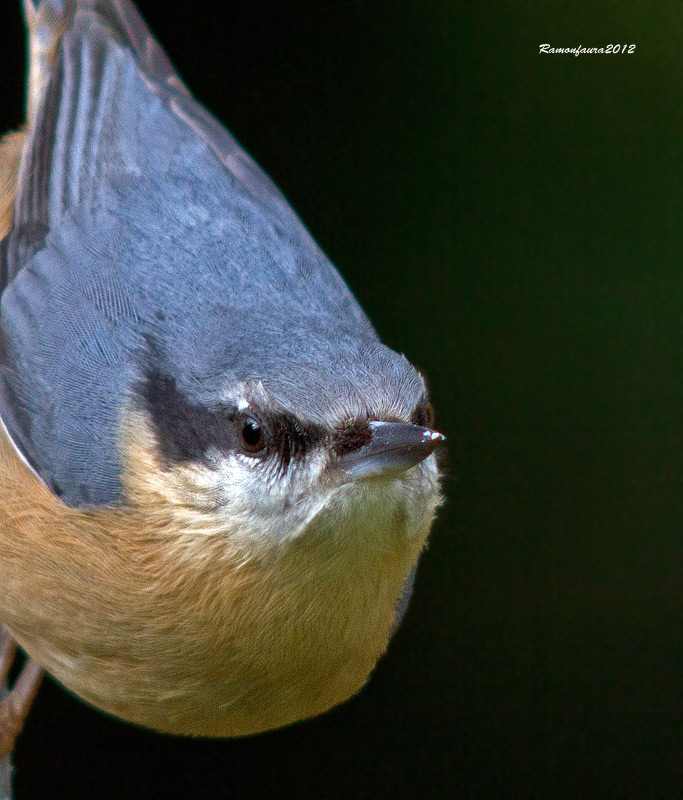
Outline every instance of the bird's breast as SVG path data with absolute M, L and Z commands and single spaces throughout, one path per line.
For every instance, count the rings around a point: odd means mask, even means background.
M 175 516 L 161 505 L 92 511 L 67 508 L 33 477 L 3 441 L 0 452 L 0 615 L 25 649 L 69 689 L 98 708 L 129 721 L 169 733 L 218 736 L 239 736 L 279 727 L 322 712 L 348 698 L 362 686 L 387 644 L 395 618 L 396 600 L 424 539 L 379 537 L 361 553 L 314 537 L 303 537 L 282 552 L 263 558 L 234 545 L 229 531 L 178 525 Z

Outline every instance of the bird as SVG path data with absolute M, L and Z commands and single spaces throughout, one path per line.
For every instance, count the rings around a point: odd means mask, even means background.
M 43 670 L 87 703 L 127 722 L 172 735 L 236 738 L 282 727 L 321 714 L 362 689 L 404 614 L 418 561 L 442 498 L 438 452 L 446 438 L 437 430 L 424 376 L 404 356 L 384 345 L 354 295 L 275 185 L 216 118 L 192 97 L 130 0 L 22 0 L 30 45 L 25 126 L 0 143 L 0 532 L 0 676 L 6 678 L 17 642 L 30 659 L 0 708 L 0 755 L 11 750 Z

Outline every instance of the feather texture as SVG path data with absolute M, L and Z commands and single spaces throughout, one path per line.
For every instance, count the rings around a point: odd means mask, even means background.
M 215 119 L 191 98 L 128 1 L 41 3 L 29 29 L 46 55 L 37 60 L 32 118 L 22 152 L 12 229 L 0 247 L 3 287 L 1 313 L 0 415 L 20 452 L 53 490 L 72 506 L 119 502 L 121 459 L 117 439 L 122 410 L 147 366 L 150 341 L 173 368 L 179 381 L 190 393 L 203 383 L 205 398 L 213 401 L 233 379 L 267 379 L 275 362 L 282 397 L 304 409 L 336 373 L 328 358 L 348 341 L 347 361 L 357 360 L 358 376 L 349 370 L 349 386 L 367 374 L 376 374 L 376 385 L 399 376 L 415 396 L 422 389 L 408 364 L 378 343 L 372 327 L 341 278 L 270 181 Z M 289 376 L 300 370 L 311 375 L 296 388 Z
M 170 481 L 156 462 L 152 438 L 140 420 L 131 419 L 127 438 L 125 479 L 132 502 L 129 508 L 73 509 L 66 506 L 27 472 L 9 446 L 0 439 L 0 616 L 24 648 L 66 686 L 97 707 L 128 720 L 169 733 L 234 737 L 284 725 L 322 712 L 360 690 L 385 647 L 396 621 L 395 603 L 405 577 L 423 545 L 438 497 L 435 486 L 424 514 L 411 522 L 405 515 L 400 493 L 388 492 L 375 500 L 373 537 L 366 537 L 367 507 L 349 518 L 348 539 L 331 536 L 324 526 L 287 549 L 258 550 L 211 514 L 199 514 L 187 504 L 183 469 Z

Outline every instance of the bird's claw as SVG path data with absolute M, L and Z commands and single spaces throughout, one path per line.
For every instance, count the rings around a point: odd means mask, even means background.
M 34 660 L 28 659 L 11 690 L 7 689 L 7 680 L 16 650 L 16 643 L 7 629 L 0 625 L 0 758 L 9 753 L 13 750 L 15 740 L 21 729 L 37 691 L 42 675 L 42 670 Z

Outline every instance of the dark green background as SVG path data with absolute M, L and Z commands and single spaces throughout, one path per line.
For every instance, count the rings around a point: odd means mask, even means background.
M 683 10 L 679 2 L 457 3 L 453 1 L 245 4 L 141 2 L 140 7 L 192 90 L 221 118 L 277 182 L 340 269 L 387 343 L 407 354 L 429 377 L 440 428 L 449 436 L 445 503 L 424 556 L 409 614 L 367 689 L 351 702 L 320 719 L 252 740 L 213 742 L 170 740 L 108 720 L 47 684 L 18 748 L 17 800 L 32 798 L 469 798 L 674 798 L 683 796 L 683 630 L 681 310 L 683 306 L 681 188 Z M 7 125 L 20 121 L 24 63 L 19 11 L 11 1 L 2 22 L 3 94 Z M 556 46 L 637 44 L 634 55 L 538 55 L 541 42 Z

